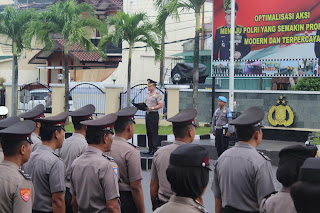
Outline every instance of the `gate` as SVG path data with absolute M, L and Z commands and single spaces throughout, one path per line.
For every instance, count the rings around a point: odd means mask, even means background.
M 105 91 L 104 91 L 96 85 L 92 83 L 81 83 L 76 85 L 70 89 L 70 93 L 72 98 L 73 103 L 73 107 L 69 109 L 72 111 L 77 110 L 84 106 L 88 104 L 93 104 L 95 107 L 95 114 L 105 114 L 105 106 L 106 104 Z
M 30 110 L 34 107 L 39 104 L 43 104 L 44 105 L 46 109 L 45 113 L 51 113 L 52 106 L 51 95 L 51 90 L 44 84 L 42 84 L 38 82 L 32 82 L 34 83 L 27 84 L 20 87 L 20 99 L 18 107 L 18 110 L 25 112 Z
M 140 103 L 145 102 L 145 97 L 148 91 L 148 89 L 147 84 L 138 84 L 132 87 L 131 88 L 131 96 L 132 100 L 129 102 L 134 103 Z M 163 108 L 158 110 L 160 117 L 160 119 L 166 119 L 167 99 L 167 94 L 166 90 L 158 87 L 156 87 L 156 92 L 159 92 L 163 97 Z M 126 92 L 120 93 L 120 109 L 126 107 L 127 103 L 126 104 L 127 96 L 127 90 Z M 137 117 L 145 117 L 146 112 L 144 111 L 138 110 L 136 114 L 134 115 Z M 131 103 L 130 106 L 133 106 Z

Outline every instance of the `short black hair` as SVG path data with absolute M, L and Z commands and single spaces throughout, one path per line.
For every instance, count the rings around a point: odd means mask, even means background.
M 43 126 L 43 124 L 40 128 L 40 132 L 39 136 L 40 136 L 42 141 L 48 141 L 52 139 L 53 135 L 56 130 L 60 133 L 62 128 L 58 126 Z
M 171 185 L 171 189 L 175 192 L 177 196 L 188 197 L 194 199 L 198 198 L 201 195 L 208 184 L 209 180 L 209 171 L 207 168 L 201 167 L 187 167 L 183 166 L 169 165 L 166 171 L 167 178 L 169 182 Z
M 72 119 L 72 122 L 75 130 L 80 130 L 84 125 L 83 126 L 80 122 L 84 120 L 78 120 Z
M 294 203 L 297 213 L 318 213 L 319 211 L 319 205 L 318 205 L 320 194 L 320 183 L 318 182 L 311 182 L 299 181 L 295 183 L 294 183 L 291 188 L 290 193 Z
M 130 120 L 127 120 L 119 119 L 115 121 L 114 126 L 114 131 L 117 133 L 123 133 L 121 132 L 125 131 L 126 128 L 129 123 L 130 125 L 134 122 Z
M 190 129 L 194 126 L 191 124 L 190 125 L 182 126 L 174 127 L 173 125 L 173 133 L 176 139 L 177 138 L 182 138 L 186 137 L 187 134 L 189 129 Z
M 86 131 L 86 139 L 88 144 L 100 144 L 101 139 L 102 139 L 105 134 L 112 134 L 109 132 L 101 129 L 99 130 L 98 128 L 98 130 L 94 127 L 89 127 L 89 125 Z
M 252 137 L 256 131 L 260 131 L 261 127 L 249 126 L 236 126 L 236 134 L 239 141 L 249 141 Z
M 26 145 L 27 147 L 28 142 L 26 140 L 12 141 L 12 138 L 2 137 L 1 143 L 4 155 L 7 156 L 14 156 L 17 152 L 19 148 L 23 145 Z

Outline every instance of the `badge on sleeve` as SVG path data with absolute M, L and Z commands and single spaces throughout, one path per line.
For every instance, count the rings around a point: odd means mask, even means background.
M 118 177 L 118 167 L 115 165 L 111 166 L 113 167 L 114 172 Z
M 20 194 L 22 198 L 25 202 L 29 201 L 29 200 L 31 196 L 31 190 L 28 188 L 21 188 L 20 190 Z

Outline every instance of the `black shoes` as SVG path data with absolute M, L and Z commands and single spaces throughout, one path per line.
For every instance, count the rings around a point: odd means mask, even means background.
M 143 154 L 154 155 L 156 151 L 154 150 L 149 150 L 148 152 L 144 152 Z

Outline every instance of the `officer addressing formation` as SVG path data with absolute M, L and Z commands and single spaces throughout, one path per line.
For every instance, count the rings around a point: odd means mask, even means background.
M 215 137 L 215 144 L 217 151 L 219 157 L 226 149 L 228 149 L 230 136 L 233 132 L 233 126 L 229 124 L 232 120 L 232 113 L 230 109 L 229 109 L 225 106 L 227 101 L 227 99 L 223 96 L 219 96 L 219 102 L 218 100 L 219 107 L 215 112 L 212 119 L 212 123 L 211 132 Z

